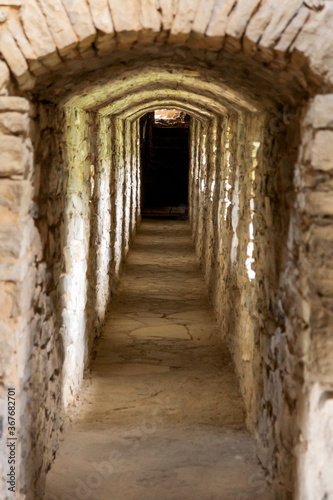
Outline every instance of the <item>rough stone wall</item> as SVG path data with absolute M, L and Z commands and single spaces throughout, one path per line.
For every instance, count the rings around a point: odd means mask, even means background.
M 140 193 L 140 164 L 138 154 L 138 127 L 136 122 L 123 125 L 134 134 L 127 133 L 123 140 L 118 134 L 111 136 L 111 119 L 75 108 L 64 109 L 48 103 L 37 103 L 33 105 L 21 98 L 0 98 L 0 123 L 4 146 L 8 141 L 8 152 L 2 147 L 0 202 L 2 232 L 1 263 L 2 279 L 1 294 L 2 362 L 5 384 L 3 388 L 3 405 L 5 404 L 7 387 L 15 387 L 20 404 L 17 408 L 17 425 L 19 429 L 17 455 L 22 462 L 17 488 L 28 499 L 42 498 L 45 474 L 53 461 L 63 424 L 64 410 L 76 400 L 82 380 L 84 369 L 88 366 L 94 340 L 99 334 L 110 299 L 139 217 Z M 2 466 L 1 472 L 4 479 L 7 472 L 7 451 L 3 442 Z M 116 160 L 112 153 L 120 142 L 122 148 Z M 2 482 L 1 498 L 7 498 L 7 486 Z M 122 203 L 118 214 L 116 208 L 119 198 Z M 118 230 L 119 247 L 113 235 Z M 9 237 L 15 232 L 17 236 L 13 241 Z M 33 169 L 32 145 L 35 152 Z
M 95 119 L 95 132 L 92 136 L 91 150 L 93 151 L 90 168 L 91 178 L 90 188 L 91 224 L 91 233 L 88 264 L 88 279 L 89 283 L 88 294 L 88 302 L 89 306 L 87 310 L 88 320 L 88 352 L 90 353 L 96 336 L 98 336 L 103 325 L 112 287 L 111 265 L 113 260 L 112 233 L 111 229 L 112 209 L 112 183 L 113 177 L 111 157 L 112 140 L 111 135 L 110 118 L 97 115 Z
M 297 413 L 301 439 L 296 450 L 297 462 L 297 497 L 309 500 L 322 491 L 322 498 L 330 498 L 333 494 L 331 475 L 333 459 L 332 443 L 333 427 L 332 326 L 332 275 L 333 241 L 331 225 L 333 213 L 332 206 L 332 123 L 333 95 L 317 95 L 310 103 L 305 114 L 301 134 L 302 140 L 295 172 L 295 184 L 298 191 L 292 217 L 292 222 L 288 236 L 288 245 L 292 251 L 293 260 L 289 259 L 287 270 L 284 277 L 285 297 L 283 304 L 287 317 L 287 332 L 288 362 L 298 372 L 299 384 L 292 385 L 297 403 Z M 294 303 L 294 315 L 289 314 Z
M 1 142 L 0 165 L 0 271 L 1 278 L 0 285 L 0 363 L 1 367 L 0 378 L 1 429 L 0 436 L 1 455 L 0 464 L 0 497 L 7 498 L 7 486 L 4 480 L 8 472 L 7 424 L 7 392 L 9 388 L 15 388 L 16 410 L 16 435 L 17 439 L 16 454 L 16 473 L 18 490 L 25 487 L 30 471 L 26 469 L 26 448 L 22 445 L 30 441 L 29 431 L 32 425 L 31 413 L 37 412 L 30 390 L 32 379 L 37 376 L 29 365 L 29 359 L 37 352 L 34 346 L 36 335 L 43 336 L 43 332 L 38 328 L 39 324 L 35 319 L 35 309 L 38 302 L 45 269 L 37 264 L 41 254 L 40 239 L 33 220 L 36 215 L 36 207 L 33 202 L 34 182 L 34 171 L 31 136 L 33 130 L 31 119 L 35 111 L 26 99 L 19 97 L 8 97 L 5 85 L 9 73 L 1 62 L 0 103 L 0 126 Z M 39 394 L 44 401 L 45 397 L 39 388 Z M 41 301 L 40 306 L 48 306 Z
M 190 217 L 197 251 L 210 290 L 221 328 L 222 335 L 226 338 L 233 356 L 247 410 L 247 424 L 258 436 L 258 454 L 271 479 L 278 475 L 283 484 L 275 484 L 277 498 L 287 498 L 294 493 L 293 477 L 298 430 L 291 427 L 298 414 L 290 389 L 291 384 L 298 385 L 294 378 L 293 353 L 286 351 L 286 323 L 281 311 L 281 302 L 284 298 L 283 272 L 288 251 L 286 247 L 286 237 L 293 200 L 293 166 L 296 159 L 298 136 L 298 117 L 289 113 L 288 122 L 293 118 L 288 129 L 281 119 L 275 128 L 274 114 L 265 116 L 233 115 L 221 117 L 220 122 L 204 124 L 192 119 L 191 134 Z M 295 322 L 294 313 L 290 311 L 290 320 Z

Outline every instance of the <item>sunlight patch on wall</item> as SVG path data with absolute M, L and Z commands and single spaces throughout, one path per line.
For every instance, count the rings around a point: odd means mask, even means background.
M 255 194 L 254 190 L 255 176 L 256 169 L 258 165 L 257 154 L 258 150 L 260 146 L 260 142 L 254 141 L 252 144 L 252 168 L 250 174 L 250 178 L 251 186 L 250 195 L 251 197 L 249 203 L 250 211 L 250 215 L 251 221 L 249 225 L 249 242 L 247 246 L 247 258 L 245 264 L 247 271 L 250 282 L 255 278 L 256 274 L 252 267 L 255 261 L 253 257 L 254 251 L 254 228 L 253 224 L 254 214 L 254 198 Z

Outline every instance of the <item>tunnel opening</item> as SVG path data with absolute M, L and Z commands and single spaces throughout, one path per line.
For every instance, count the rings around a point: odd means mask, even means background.
M 190 118 L 188 114 L 174 110 L 156 110 L 140 119 L 141 141 L 142 191 L 141 213 L 143 218 L 151 217 L 164 218 L 186 218 L 188 213 L 189 165 L 189 134 Z
M 317 450 L 330 457 L 324 431 L 314 447 L 314 434 L 320 429 L 330 429 L 331 400 L 324 395 L 332 393 L 331 325 L 332 317 L 331 263 L 332 231 L 331 162 L 333 77 L 331 52 L 333 4 L 316 1 L 289 3 L 200 1 L 190 10 L 187 2 L 161 2 L 157 10 L 153 2 L 129 2 L 90 0 L 78 3 L 67 1 L 30 0 L 10 2 L 4 9 L 1 34 L 0 123 L 2 138 L 0 209 L 4 237 L 2 269 L 5 277 L 2 287 L 6 364 L 2 375 L 8 387 L 18 383 L 18 409 L 21 421 L 19 490 L 28 499 L 42 498 L 46 474 L 54 460 L 65 417 L 70 416 L 82 388 L 86 386 L 95 348 L 117 289 L 123 265 L 140 226 L 142 215 L 143 169 L 141 120 L 159 109 L 176 109 L 189 116 L 188 224 L 179 225 L 179 234 L 190 230 L 218 323 L 219 335 L 226 342 L 233 361 L 246 411 L 246 425 L 256 438 L 258 457 L 277 499 L 326 496 L 332 492 L 329 469 L 316 460 Z M 190 301 L 197 293 L 192 287 L 189 298 L 185 289 L 181 300 Z M 141 291 L 136 287 L 130 295 L 133 305 Z M 121 415 L 121 406 L 114 408 L 113 416 Z M 192 365 L 200 370 L 201 362 L 195 358 Z M 215 397 L 224 397 L 216 385 Z M 115 361 L 122 365 L 122 352 Z M 166 247 L 172 250 L 172 236 Z M 142 481 L 148 485 L 154 477 Z
M 103 85 L 95 84 L 88 93 L 80 83 L 69 92 L 48 102 L 38 100 L 37 107 L 38 144 L 36 148 L 41 175 L 37 226 L 44 239 L 45 257 L 51 278 L 45 284 L 46 295 L 53 297 L 55 308 L 55 332 L 52 362 L 61 375 L 53 379 L 58 389 L 60 402 L 68 413 L 82 385 L 84 370 L 89 369 L 96 342 L 101 334 L 118 285 L 124 263 L 133 242 L 143 214 L 141 197 L 143 192 L 142 122 L 149 117 L 153 126 L 155 109 L 177 109 L 190 116 L 189 126 L 181 127 L 189 136 L 188 207 L 190 227 L 197 257 L 204 276 L 220 327 L 220 336 L 225 339 L 233 357 L 247 413 L 247 427 L 253 431 L 261 424 L 265 430 L 257 442 L 263 465 L 270 474 L 278 464 L 266 436 L 283 408 L 276 406 L 274 415 L 262 414 L 270 389 L 269 383 L 263 388 L 261 377 L 268 369 L 261 350 L 255 349 L 265 336 L 272 317 L 269 308 L 259 306 L 277 286 L 279 271 L 274 258 L 285 244 L 293 194 L 292 179 L 298 144 L 299 115 L 290 104 L 275 103 L 280 91 L 272 98 L 270 89 L 258 100 L 239 91 L 224 89 L 215 73 L 189 72 L 168 66 L 159 69 L 147 67 L 117 74 L 112 68 Z M 52 155 L 52 163 L 44 170 L 46 143 Z M 273 360 L 267 371 L 274 371 Z M 288 421 L 294 417 L 289 413 L 285 417 Z M 280 238 L 274 237 L 278 227 Z M 36 485 L 42 484 L 36 475 Z
M 274 371 L 275 365 L 270 359 L 268 366 L 261 348 L 269 328 L 276 328 L 268 298 L 278 285 L 280 270 L 276 264 L 286 243 L 290 212 L 294 194 L 293 171 L 297 156 L 299 121 L 299 111 L 295 110 L 293 99 L 285 101 L 280 91 L 264 85 L 265 92 L 259 99 L 254 94 L 248 95 L 238 88 L 224 87 L 215 72 L 186 71 L 182 68 L 170 66 L 158 68 L 144 66 L 132 71 L 113 71 L 100 83 L 87 82 L 89 92 L 80 84 L 50 104 L 48 128 L 53 128 L 53 115 L 63 132 L 60 147 L 63 163 L 54 156 L 53 168 L 63 168 L 66 173 L 66 189 L 62 209 L 65 214 L 63 240 L 57 240 L 58 254 L 67 256 L 58 287 L 63 304 L 59 311 L 63 345 L 65 352 L 62 374 L 62 395 L 67 409 L 82 385 L 83 369 L 88 369 L 96 341 L 100 336 L 116 292 L 124 263 L 137 232 L 144 213 L 142 206 L 145 138 L 150 137 L 145 122 L 154 130 L 155 109 L 176 109 L 190 116 L 189 122 L 178 129 L 187 131 L 189 139 L 188 196 L 189 224 L 198 261 L 204 276 L 220 329 L 220 335 L 226 342 L 233 357 L 246 409 L 246 424 L 253 433 L 260 424 L 265 429 L 258 441 L 258 448 L 264 468 L 272 474 L 278 462 L 269 443 L 276 437 L 266 438 L 283 407 L 276 406 L 274 414 L 263 413 L 271 390 L 269 381 L 264 387 L 261 378 Z M 190 315 L 195 303 L 189 297 L 186 303 Z M 168 249 L 176 250 L 170 232 Z M 282 475 L 284 483 L 280 488 L 293 488 Z M 287 421 L 294 417 L 289 411 L 284 416 Z M 39 113 L 43 115 L 46 106 L 42 103 Z M 155 129 L 174 129 L 156 125 Z M 139 301 L 132 295 L 133 305 Z M 283 337 L 282 329 L 275 334 Z

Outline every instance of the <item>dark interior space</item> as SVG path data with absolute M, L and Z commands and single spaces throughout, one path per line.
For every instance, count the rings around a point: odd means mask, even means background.
M 159 110 L 154 113 L 148 113 L 141 120 L 141 151 L 142 173 L 142 216 L 169 216 L 187 213 L 188 190 L 189 154 L 189 116 L 175 110 Z

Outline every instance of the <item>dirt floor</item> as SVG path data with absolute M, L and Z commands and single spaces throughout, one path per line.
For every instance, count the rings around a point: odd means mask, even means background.
M 192 244 L 189 225 L 186 221 L 151 220 L 141 224 L 123 271 L 97 351 L 97 355 L 91 366 L 91 374 L 85 380 L 73 423 L 67 427 L 55 462 L 48 476 L 45 500 L 237 500 L 272 499 L 256 457 L 253 437 L 246 431 L 244 408 L 230 356 L 225 345 L 219 338 L 213 313 Z

